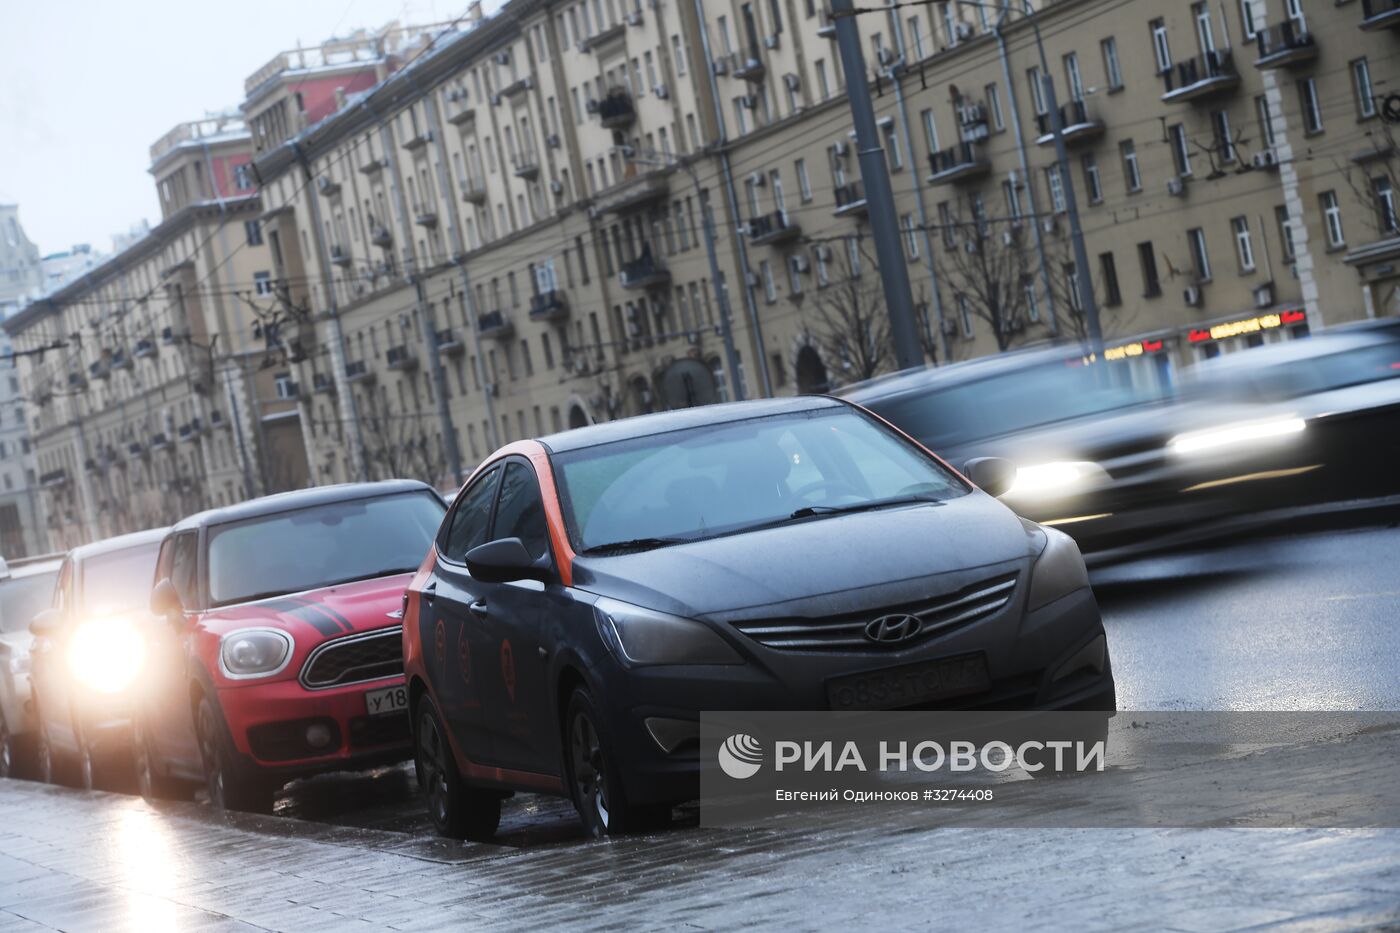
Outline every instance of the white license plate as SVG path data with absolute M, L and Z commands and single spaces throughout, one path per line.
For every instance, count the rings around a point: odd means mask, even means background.
M 366 692 L 365 697 L 368 714 L 372 716 L 380 716 L 407 711 L 409 707 L 407 688 L 405 684 Z

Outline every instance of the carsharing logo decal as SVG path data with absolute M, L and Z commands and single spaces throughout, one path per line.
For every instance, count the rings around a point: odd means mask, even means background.
M 739 733 L 732 735 L 723 742 L 718 752 L 718 761 L 723 772 L 731 778 L 740 780 L 750 778 L 760 770 L 763 759 L 763 751 L 761 743 L 751 735 Z

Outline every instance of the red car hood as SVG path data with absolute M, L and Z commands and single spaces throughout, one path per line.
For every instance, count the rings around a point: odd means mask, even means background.
M 404 593 L 413 573 L 402 573 L 390 576 L 346 583 L 209 611 L 201 621 L 208 630 L 221 634 L 251 625 L 270 625 L 289 631 L 300 644 L 313 644 L 323 640 L 400 624 Z

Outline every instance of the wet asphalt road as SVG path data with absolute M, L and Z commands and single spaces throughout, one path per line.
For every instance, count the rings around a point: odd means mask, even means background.
M 524 794 L 507 802 L 495 845 L 435 841 L 419 803 L 410 766 L 302 781 L 285 790 L 274 817 L 221 817 L 196 804 L 147 805 L 136 799 L 0 782 L 0 930 L 229 929 L 438 929 L 586 926 L 597 928 L 727 928 L 760 922 L 814 930 L 832 925 L 1007 929 L 1060 925 L 1083 929 L 1400 929 L 1400 830 L 952 830 L 919 833 L 888 819 L 815 832 L 722 832 L 700 829 L 695 808 L 680 809 L 670 831 L 601 843 L 584 840 L 569 803 Z M 1400 531 L 1394 525 L 1256 538 L 1107 568 L 1093 575 L 1109 634 L 1122 709 L 1400 709 Z M 173 878 L 154 877 L 135 862 L 171 859 Z

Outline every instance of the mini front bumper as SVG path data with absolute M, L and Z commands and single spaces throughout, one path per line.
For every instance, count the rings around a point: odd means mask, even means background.
M 764 655 L 782 655 L 780 665 L 672 666 L 610 671 L 604 696 L 629 800 L 639 803 L 693 799 L 699 792 L 698 742 L 675 739 L 685 734 L 685 723 L 694 723 L 697 738 L 699 711 L 790 710 L 828 710 L 826 683 L 830 677 L 980 651 L 986 657 L 991 684 L 986 692 L 952 697 L 935 705 L 945 709 L 1056 710 L 1116 710 L 1116 692 L 1107 644 L 1097 604 L 1087 586 L 1021 617 L 1014 636 L 991 639 L 976 626 L 909 656 L 840 653 L 778 652 L 765 648 Z M 1098 659 L 1086 667 L 1084 658 Z M 663 751 L 663 738 L 672 750 Z
M 251 768 L 272 773 L 297 775 L 370 766 L 379 763 L 406 760 L 411 754 L 411 737 L 407 712 L 369 716 L 365 693 L 402 684 L 404 679 L 397 677 L 311 692 L 294 680 L 220 688 L 218 692 L 220 705 L 235 748 Z

